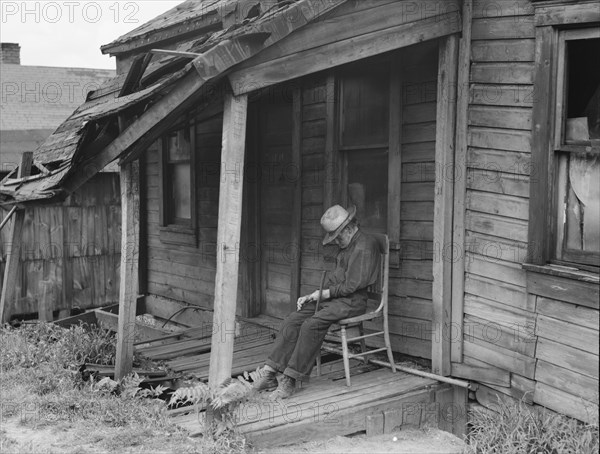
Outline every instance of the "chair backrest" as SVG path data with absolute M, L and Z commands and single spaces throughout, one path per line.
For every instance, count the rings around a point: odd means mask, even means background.
M 383 310 L 387 315 L 388 297 L 389 273 L 389 240 L 386 234 L 371 233 L 370 235 L 376 239 L 380 250 L 381 256 L 378 276 L 376 282 L 368 287 L 367 290 L 370 298 L 377 297 L 379 300 L 379 305 L 375 312 Z

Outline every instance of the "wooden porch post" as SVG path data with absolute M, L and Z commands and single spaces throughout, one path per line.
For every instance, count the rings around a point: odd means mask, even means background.
M 9 234 L 10 244 L 6 260 L 6 266 L 3 279 L 2 292 L 0 298 L 0 322 L 5 323 L 10 320 L 11 312 L 14 306 L 16 297 L 16 285 L 18 273 L 20 257 L 22 233 L 25 215 L 25 209 L 19 209 L 14 212 L 14 217 L 12 227 Z M 33 159 L 33 152 L 23 152 L 17 178 L 23 178 L 30 175 Z
M 209 386 L 214 389 L 230 376 L 232 367 L 238 282 L 239 254 L 242 212 L 243 177 L 248 100 L 247 95 L 235 96 L 231 94 L 225 94 L 223 126 L 218 221 L 217 250 L 213 328 L 209 374 Z
M 433 330 L 432 345 L 432 373 L 445 376 L 451 373 L 451 328 L 452 269 L 453 251 L 452 236 L 453 214 L 454 164 L 454 140 L 455 136 L 458 51 L 458 35 L 451 35 L 440 41 L 439 56 L 436 131 L 436 146 L 435 155 L 436 171 L 434 205 L 434 243 L 433 286 L 432 290 L 433 308 L 432 326 Z
M 132 368 L 136 310 L 139 287 L 139 264 L 140 218 L 140 174 L 139 159 L 120 166 L 120 184 L 122 211 L 122 228 L 121 251 L 119 307 L 115 372 L 115 380 L 119 379 L 131 372 Z

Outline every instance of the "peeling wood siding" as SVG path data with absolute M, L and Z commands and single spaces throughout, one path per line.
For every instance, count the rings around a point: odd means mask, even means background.
M 52 311 L 75 308 L 85 309 L 118 303 L 121 230 L 121 217 L 119 183 L 118 173 L 103 173 L 97 175 L 68 199 L 63 206 L 38 206 L 26 209 L 22 241 L 20 268 L 16 284 L 19 299 L 10 311 L 13 315 L 36 313 L 40 299 L 45 298 L 50 301 L 50 307 Z M 4 228 L 0 233 L 0 276 L 3 276 L 5 263 L 9 228 Z M 0 218 L 4 217 L 8 211 L 0 209 Z
M 554 300 L 527 285 L 526 272 L 520 267 L 526 258 L 529 210 L 529 180 L 535 177 L 531 168 L 531 133 L 533 97 L 535 33 L 533 10 L 529 1 L 509 2 L 475 1 L 474 10 L 469 93 L 468 128 L 467 187 L 465 196 L 466 214 L 465 294 L 463 331 L 464 347 L 464 363 L 473 366 L 493 366 L 511 372 L 511 387 L 483 386 L 477 394 L 479 402 L 491 408 L 496 406 L 495 394 L 536 403 L 580 419 L 586 419 L 586 408 L 597 396 L 598 379 L 597 322 L 590 326 L 590 319 L 598 319 L 598 310 L 577 306 L 571 302 Z M 590 410 L 597 413 L 597 405 Z

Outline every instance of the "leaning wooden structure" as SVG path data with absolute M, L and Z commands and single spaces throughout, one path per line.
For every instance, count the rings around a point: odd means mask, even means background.
M 25 184 L 12 193 L 0 185 L 0 193 L 21 205 L 70 193 L 109 162 L 120 160 L 123 213 L 119 326 L 122 334 L 133 320 L 138 299 L 172 313 L 192 304 L 212 312 L 213 327 L 209 383 L 216 385 L 231 374 L 236 316 L 277 320 L 293 309 L 294 298 L 318 286 L 320 269 L 331 267 L 330 252 L 320 246 L 319 216 L 331 203 L 357 204 L 363 228 L 390 236 L 390 322 L 394 351 L 431 360 L 434 374 L 463 378 L 477 384 L 477 402 L 493 409 L 500 399 L 522 399 L 588 422 L 598 412 L 598 214 L 592 207 L 598 204 L 598 88 L 600 70 L 596 62 L 582 70 L 582 59 L 599 49 L 600 12 L 595 1 L 485 1 L 301 0 L 293 2 L 226 1 L 185 3 L 102 48 L 117 58 L 119 76 L 98 91 L 70 120 L 70 136 L 59 157 L 43 145 L 37 155 L 57 164 L 48 178 Z M 130 369 L 134 339 L 124 335 L 118 347 L 118 374 Z

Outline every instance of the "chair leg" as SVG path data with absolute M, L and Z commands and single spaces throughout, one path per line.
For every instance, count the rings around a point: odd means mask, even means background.
M 316 363 L 316 374 L 317 376 L 321 376 L 321 350 L 319 350 L 318 354 L 317 352 Z
M 366 346 L 366 342 L 364 338 L 360 338 L 361 353 L 365 353 L 367 351 Z M 361 322 L 358 326 L 359 331 L 359 335 L 362 336 L 364 335 L 364 328 L 362 323 Z M 366 366 L 367 363 L 368 365 L 368 356 L 370 355 L 363 355 L 361 359 L 362 359 Z
M 346 384 L 349 388 L 351 385 L 350 372 L 348 351 L 347 336 L 345 326 L 341 326 L 341 337 L 343 354 L 343 358 L 346 380 Z
M 387 316 L 385 321 L 384 319 L 384 340 L 387 351 L 388 360 L 389 360 L 391 367 L 392 372 L 396 373 L 396 369 L 392 351 L 388 325 Z

